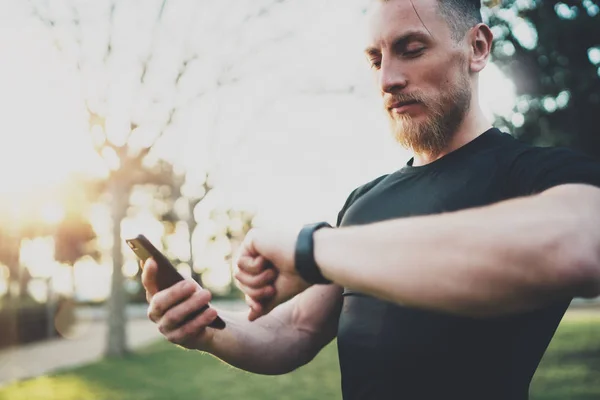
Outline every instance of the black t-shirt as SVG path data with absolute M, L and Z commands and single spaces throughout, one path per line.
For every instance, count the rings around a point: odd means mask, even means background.
M 365 399 L 374 400 L 403 399 L 518 400 L 527 399 L 530 381 L 571 299 L 566 300 L 535 311 L 497 318 L 478 319 L 419 309 L 408 308 L 346 289 L 338 330 L 338 345 L 344 400 Z M 564 183 L 585 183 L 600 186 L 600 163 L 565 148 L 542 148 L 529 146 L 496 129 L 490 129 L 463 147 L 427 165 L 413 168 L 411 161 L 403 168 L 391 174 L 380 177 L 352 192 L 338 217 L 338 226 L 360 225 L 394 218 L 441 213 L 488 205 L 506 199 L 533 194 Z

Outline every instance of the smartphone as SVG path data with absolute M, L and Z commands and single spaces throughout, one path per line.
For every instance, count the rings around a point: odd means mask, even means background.
M 148 258 L 153 258 L 158 267 L 157 278 L 157 285 L 159 290 L 163 290 L 184 279 L 163 253 L 159 251 L 145 236 L 140 234 L 135 238 L 127 239 L 126 242 L 140 260 L 145 263 Z M 225 322 L 218 316 L 209 326 L 216 329 L 225 329 Z M 191 320 L 208 308 L 208 305 L 189 315 L 184 322 Z

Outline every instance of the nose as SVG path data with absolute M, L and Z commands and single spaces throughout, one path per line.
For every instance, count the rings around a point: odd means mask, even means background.
M 408 80 L 406 75 L 403 70 L 402 66 L 395 60 L 387 58 L 389 60 L 382 60 L 381 67 L 379 73 L 380 73 L 379 82 L 382 93 L 395 94 L 404 89 L 408 84 Z

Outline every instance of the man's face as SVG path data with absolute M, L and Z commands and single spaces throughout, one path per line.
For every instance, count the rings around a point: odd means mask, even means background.
M 366 54 L 375 72 L 394 134 L 398 142 L 417 153 L 439 154 L 446 148 L 467 111 L 471 100 L 471 84 L 468 65 L 468 48 L 463 41 L 456 42 L 448 25 L 438 11 L 437 0 L 393 0 L 378 3 L 373 14 L 370 41 Z

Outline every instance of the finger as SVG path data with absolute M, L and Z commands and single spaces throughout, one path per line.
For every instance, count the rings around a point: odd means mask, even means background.
M 263 315 L 263 313 L 262 312 L 258 312 L 252 309 L 250 309 L 248 316 L 248 320 L 250 321 L 254 321 Z
M 275 292 L 275 289 L 273 285 L 269 285 L 258 288 L 254 288 L 248 287 L 243 284 L 238 282 L 238 287 L 244 294 L 249 296 L 255 300 L 261 302 L 266 301 L 270 298 L 274 296 Z
M 164 334 L 176 329 L 177 328 L 187 322 L 190 316 L 206 311 L 200 311 L 207 306 L 211 299 L 212 295 L 208 290 L 202 289 L 198 289 L 187 299 L 171 308 L 162 317 L 159 324 L 159 330 Z
M 261 288 L 268 285 L 272 283 L 277 276 L 277 272 L 273 269 L 267 269 L 263 271 L 257 275 L 251 275 L 243 271 L 238 269 L 235 273 L 234 277 L 242 284 L 247 287 L 254 288 Z
M 253 275 L 257 275 L 269 267 L 269 265 L 265 258 L 261 256 L 254 257 L 244 256 L 239 259 L 237 263 L 239 269 L 245 272 Z
M 262 304 L 255 302 L 254 302 L 252 307 L 250 307 L 250 310 L 248 314 L 248 319 L 249 321 L 253 321 L 268 313 L 270 309 L 270 308 L 265 305 L 266 304 Z
M 248 306 L 252 309 L 258 312 L 262 311 L 264 309 L 265 305 L 264 306 L 265 303 L 252 298 L 252 297 L 246 295 L 245 297 L 245 301 Z
M 258 316 L 262 315 L 263 310 L 263 306 L 260 302 L 256 301 L 250 297 L 249 296 L 245 296 L 245 301 L 248 306 L 249 306 L 250 310 L 249 309 L 248 319 L 251 321 L 255 320 Z
M 148 317 L 154 322 L 158 322 L 166 312 L 176 305 L 188 298 L 197 290 L 198 285 L 188 281 L 184 280 L 164 290 L 157 293 L 153 296 L 148 309 Z
M 165 336 L 170 342 L 181 345 L 185 345 L 190 342 L 205 331 L 206 327 L 210 325 L 216 318 L 218 314 L 214 308 L 209 308 L 203 312 L 192 320 L 188 322 L 176 329 L 166 334 Z
M 156 280 L 158 271 L 156 262 L 150 258 L 144 264 L 142 269 L 142 273 L 141 280 L 142 278 L 142 283 L 147 293 L 147 298 L 150 302 L 148 295 L 150 298 L 159 291 Z
M 244 239 L 241 246 L 240 257 L 248 256 L 255 257 L 259 255 L 258 251 L 256 250 L 255 245 L 254 238 L 257 232 L 257 228 L 254 228 L 249 230 Z

